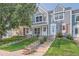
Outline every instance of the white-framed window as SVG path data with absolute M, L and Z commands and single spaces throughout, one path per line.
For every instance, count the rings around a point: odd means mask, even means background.
M 79 22 L 79 16 L 77 14 L 76 18 L 76 22 Z
M 58 13 L 54 15 L 55 19 L 56 20 L 63 19 L 63 17 L 64 13 Z
M 79 34 L 79 28 L 75 28 L 75 33 L 76 35 Z
M 58 20 L 58 14 L 55 14 L 55 20 Z
M 60 13 L 59 15 L 59 19 L 63 19 L 63 13 Z
M 42 18 L 43 19 L 41 15 L 40 16 L 36 16 L 36 22 L 42 22 Z
M 34 31 L 35 34 L 40 34 L 40 28 L 35 28 Z

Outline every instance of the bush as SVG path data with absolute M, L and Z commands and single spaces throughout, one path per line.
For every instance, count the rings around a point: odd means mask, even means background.
M 56 34 L 56 38 L 62 38 L 63 36 L 61 32 L 59 32 Z
M 44 36 L 43 39 L 45 41 L 47 41 L 47 36 Z
M 66 37 L 67 39 L 72 40 L 73 40 L 73 37 L 69 34 L 67 34 Z
M 5 44 L 10 42 L 19 41 L 17 40 L 27 39 L 25 37 L 21 36 L 14 36 L 10 38 L 7 38 L 0 40 L 0 45 Z
M 41 39 L 40 40 L 40 44 L 42 44 L 47 41 L 47 37 L 45 36 Z

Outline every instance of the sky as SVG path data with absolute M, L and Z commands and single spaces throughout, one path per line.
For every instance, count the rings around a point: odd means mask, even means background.
M 56 7 L 57 3 L 41 3 L 39 4 L 42 8 L 43 7 L 48 10 L 52 10 Z M 60 3 L 63 4 L 64 7 L 72 7 L 72 9 L 79 9 L 79 3 Z

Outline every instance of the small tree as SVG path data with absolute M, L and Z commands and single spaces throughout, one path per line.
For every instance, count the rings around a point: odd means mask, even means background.
M 69 34 L 67 34 L 66 38 L 70 40 L 73 40 L 73 37 Z
M 59 32 L 56 34 L 56 38 L 62 38 L 63 36 L 61 32 Z

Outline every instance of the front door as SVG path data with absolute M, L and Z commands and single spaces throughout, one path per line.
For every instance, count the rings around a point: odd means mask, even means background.
M 51 24 L 51 35 L 56 35 L 56 24 Z

